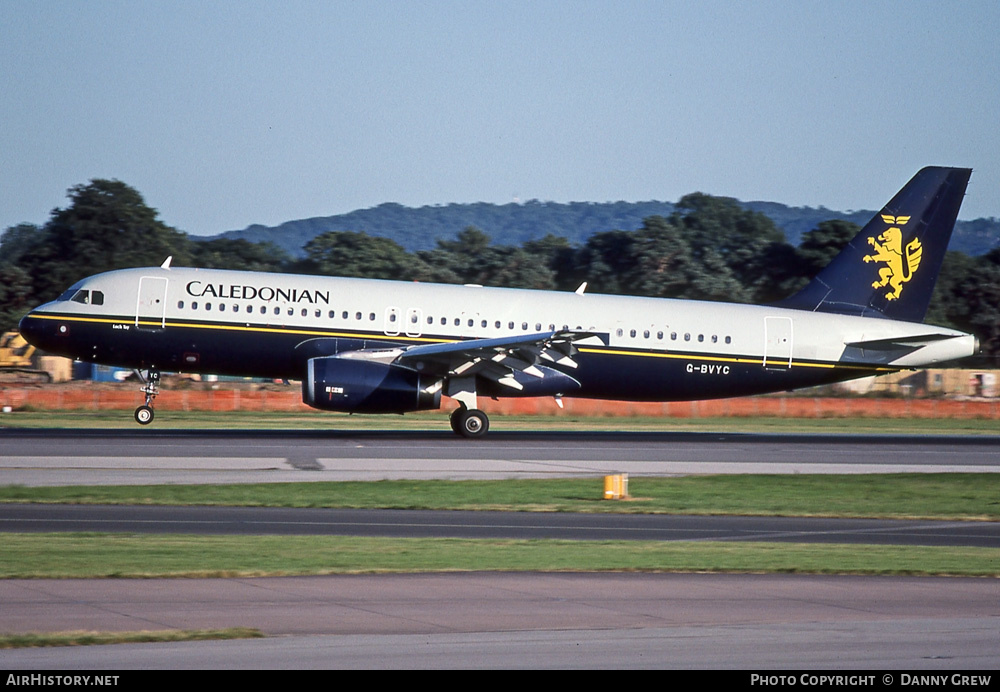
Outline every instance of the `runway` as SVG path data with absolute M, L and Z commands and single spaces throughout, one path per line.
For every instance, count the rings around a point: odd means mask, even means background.
M 930 670 L 995 671 L 1000 661 L 997 645 L 1000 611 L 996 580 L 832 576 L 692 574 L 470 573 L 190 580 L 110 580 L 0 581 L 0 598 L 7 627 L 125 630 L 255 626 L 270 636 L 263 640 L 9 650 L 0 652 L 0 663 L 9 670 L 248 669 L 363 668 L 371 669 L 544 668 L 810 670 Z
M 338 535 L 372 537 L 541 540 L 662 541 L 689 541 L 830 543 L 945 546 L 1000 548 L 1000 522 L 812 518 L 582 513 L 331 509 L 321 508 L 110 506 L 88 505 L 0 504 L 0 532 L 84 532 L 220 535 Z
M 1000 472 L 1000 436 L 889 436 L 668 433 L 495 433 L 485 440 L 468 441 L 449 433 L 393 432 L 206 431 L 168 432 L 130 428 L 125 430 L 28 430 L 0 429 L 0 483 L 26 485 L 297 482 L 398 479 L 475 479 L 597 476 L 624 472 L 634 476 L 661 476 L 695 474 L 800 473 Z
M 651 668 L 991 670 L 1000 665 L 1000 581 L 995 579 L 703 574 L 534 574 L 474 573 L 211 580 L 0 580 L 0 631 L 67 629 L 148 629 L 251 626 L 273 636 L 263 640 L 4 651 L 0 658 L 8 669 L 251 668 Z M 441 434 L 272 432 L 0 431 L 0 483 L 30 485 L 251 482 L 412 478 L 491 478 L 712 473 L 1000 472 L 1000 437 L 957 438 L 684 434 L 498 434 L 476 443 Z M 47 507 L 0 506 L 4 530 L 184 531 L 223 532 L 372 532 L 376 535 L 508 535 L 516 531 L 535 538 L 612 535 L 621 540 L 778 540 L 886 543 L 998 545 L 994 522 L 871 522 L 819 524 L 796 519 L 674 518 L 664 523 L 580 524 L 572 517 L 495 513 L 386 514 L 290 513 L 240 509 Z

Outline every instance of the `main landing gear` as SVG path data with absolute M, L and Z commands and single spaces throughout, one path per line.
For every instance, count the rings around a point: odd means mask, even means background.
M 489 420 L 486 414 L 482 410 L 476 409 L 469 409 L 462 405 L 452 413 L 450 419 L 452 430 L 456 433 L 464 437 L 471 438 L 477 438 L 485 436 L 489 428 Z
M 148 370 L 145 378 L 140 371 L 136 370 L 135 372 L 145 386 L 141 390 L 145 395 L 145 404 L 136 408 L 134 412 L 134 417 L 137 423 L 141 425 L 147 425 L 152 422 L 154 415 L 152 404 L 153 399 L 157 396 L 159 392 L 160 372 L 156 370 Z
M 489 428 L 489 420 L 486 414 L 477 408 L 477 398 L 475 378 L 471 376 L 454 377 L 447 380 L 445 393 L 459 403 L 459 408 L 451 413 L 450 421 L 452 430 L 458 435 L 472 439 L 481 438 L 485 436 Z

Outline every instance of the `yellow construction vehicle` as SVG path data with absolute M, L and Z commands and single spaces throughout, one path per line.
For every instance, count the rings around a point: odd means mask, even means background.
M 17 331 L 11 331 L 3 334 L 0 338 L 0 383 L 51 382 L 52 378 L 49 372 L 36 367 L 33 358 L 36 350 L 34 346 L 25 341 Z

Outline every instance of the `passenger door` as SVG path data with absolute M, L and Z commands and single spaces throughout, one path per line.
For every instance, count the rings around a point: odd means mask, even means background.
M 156 330 L 165 328 L 165 317 L 168 281 L 166 277 L 140 277 L 137 299 L 135 325 L 138 330 Z

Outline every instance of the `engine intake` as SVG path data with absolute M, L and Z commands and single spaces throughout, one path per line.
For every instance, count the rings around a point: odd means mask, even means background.
M 441 388 L 437 380 L 426 377 L 413 370 L 395 365 L 357 359 L 349 359 L 332 356 L 308 359 L 308 376 L 303 382 L 303 402 L 316 409 L 347 412 L 388 413 L 399 413 L 440 408 Z

